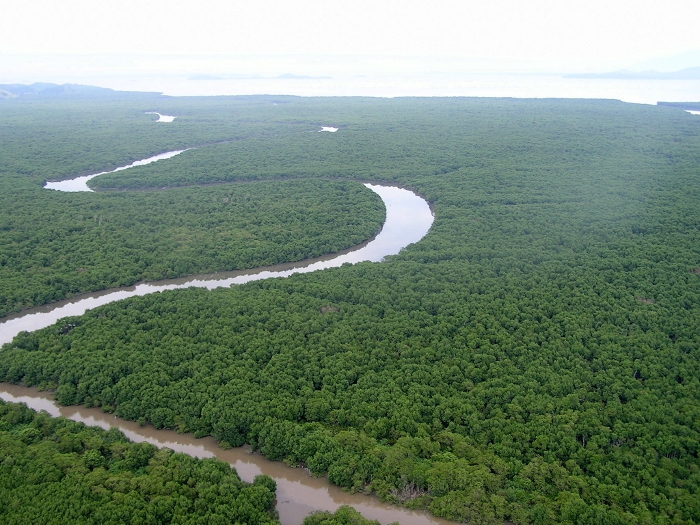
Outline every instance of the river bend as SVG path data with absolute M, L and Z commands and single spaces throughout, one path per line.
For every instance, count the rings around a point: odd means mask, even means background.
M 144 441 L 197 457 L 216 457 L 234 466 L 243 480 L 251 482 L 256 474 L 269 474 L 277 483 L 277 507 L 282 525 L 297 525 L 313 510 L 335 510 L 342 504 L 352 505 L 368 518 L 377 520 L 384 524 L 395 521 L 411 525 L 437 525 L 451 523 L 434 517 L 380 502 L 376 497 L 346 493 L 323 478 L 313 478 L 304 469 L 287 467 L 284 463 L 271 461 L 243 447 L 223 451 L 211 437 L 196 439 L 190 434 L 179 434 L 172 430 L 156 429 L 149 425 L 141 426 L 134 422 L 126 421 L 96 409 L 81 407 L 60 407 L 52 399 L 50 394 L 19 386 L 0 383 L 0 398 L 14 402 L 23 402 L 35 410 L 45 410 L 53 416 L 61 416 L 104 428 L 117 427 L 130 439 L 137 442 Z M 0 325 L 0 344 L 9 343 L 20 331 L 34 331 L 51 325 L 62 317 L 80 315 L 90 309 L 129 297 L 194 286 L 210 289 L 275 277 L 284 277 L 297 273 L 306 273 L 364 261 L 380 262 L 384 257 L 396 254 L 403 248 L 422 239 L 428 233 L 433 221 L 433 215 L 426 201 L 409 190 L 389 186 L 364 184 L 383 199 L 386 209 L 386 220 L 379 234 L 370 241 L 339 253 L 304 261 L 242 271 L 221 273 L 139 284 L 135 286 L 82 295 L 8 316 Z M 45 188 L 63 191 L 91 191 L 85 182 L 102 173 L 49 184 Z M 117 171 L 169 158 L 183 151 L 174 151 L 159 155 L 113 170 Z
M 139 284 L 132 286 L 76 296 L 70 299 L 30 309 L 20 313 L 7 316 L 0 326 L 0 344 L 9 343 L 20 331 L 33 331 L 50 326 L 63 317 L 82 315 L 89 309 L 123 299 L 169 290 L 196 287 L 211 289 L 276 277 L 285 277 L 298 273 L 308 273 L 324 269 L 339 267 L 346 263 L 355 263 L 365 261 L 379 262 L 386 256 L 397 254 L 404 247 L 418 241 L 425 236 L 433 222 L 433 215 L 426 201 L 409 190 L 388 186 L 364 184 L 381 197 L 386 207 L 386 219 L 381 231 L 374 239 L 351 249 L 327 256 L 303 261 L 247 270 L 195 276 Z

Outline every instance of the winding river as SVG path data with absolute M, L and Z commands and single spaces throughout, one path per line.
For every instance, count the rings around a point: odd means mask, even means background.
M 104 428 L 117 427 L 130 439 L 137 442 L 144 441 L 197 457 L 216 457 L 234 466 L 243 480 L 252 481 L 255 475 L 262 473 L 270 475 L 277 481 L 277 507 L 282 525 L 297 525 L 313 510 L 335 510 L 341 505 L 352 505 L 368 518 L 377 520 L 384 524 L 394 521 L 412 525 L 446 524 L 450 522 L 381 502 L 375 497 L 346 493 L 327 482 L 326 478 L 313 478 L 304 469 L 287 467 L 284 463 L 270 461 L 244 447 L 222 451 L 212 437 L 196 439 L 190 434 L 179 434 L 171 430 L 158 430 L 149 425 L 141 426 L 134 422 L 126 421 L 96 409 L 58 406 L 47 393 L 24 387 L 0 383 L 0 397 L 6 401 L 23 402 L 35 410 L 45 410 L 53 416 L 61 416 Z M 9 342 L 21 331 L 32 331 L 49 326 L 62 317 L 80 315 L 92 308 L 129 297 L 194 286 L 210 289 L 275 277 L 284 277 L 297 273 L 306 273 L 364 261 L 380 262 L 386 256 L 397 254 L 403 248 L 424 238 L 433 223 L 433 215 L 426 201 L 408 190 L 389 186 L 364 184 L 383 199 L 386 209 L 386 220 L 381 231 L 374 239 L 353 248 L 324 257 L 251 270 L 221 273 L 145 283 L 134 286 L 83 295 L 9 316 L 0 325 L 0 345 Z M 91 191 L 85 183 L 101 173 L 48 184 L 44 188 L 62 191 Z M 164 153 L 105 173 L 110 173 L 172 157 L 185 150 Z
M 100 175 L 122 171 L 134 167 L 146 165 L 157 161 L 167 159 L 188 150 L 175 150 L 150 157 L 145 159 L 139 160 L 127 165 L 112 170 L 89 175 L 76 177 L 71 179 L 53 182 L 47 182 L 44 187 L 46 189 L 56 190 L 66 192 L 94 192 L 87 185 L 88 181 Z

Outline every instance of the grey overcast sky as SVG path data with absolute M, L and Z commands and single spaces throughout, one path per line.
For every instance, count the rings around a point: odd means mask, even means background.
M 477 1 L 431 0 L 244 0 L 154 1 L 144 0 L 35 0 L 6 2 L 0 12 L 0 53 L 103 53 L 142 54 L 185 53 L 190 54 L 289 53 L 358 54 L 453 57 L 534 63 L 538 68 L 603 69 L 700 49 L 700 0 L 481 0 Z

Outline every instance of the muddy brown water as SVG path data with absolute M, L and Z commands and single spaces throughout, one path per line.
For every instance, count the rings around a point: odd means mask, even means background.
M 244 481 L 251 482 L 257 474 L 267 474 L 277 482 L 277 507 L 282 525 L 299 525 L 307 515 L 316 510 L 335 511 L 340 505 L 351 505 L 368 518 L 377 520 L 384 524 L 396 521 L 408 525 L 447 525 L 451 522 L 430 516 L 426 513 L 412 511 L 382 502 L 377 497 L 360 494 L 350 494 L 329 483 L 326 478 L 314 478 L 304 468 L 292 468 L 281 462 L 271 461 L 245 447 L 222 450 L 211 436 L 199 439 L 190 434 L 179 434 L 172 430 L 156 429 L 150 425 L 141 426 L 136 422 L 124 420 L 113 415 L 104 413 L 101 409 L 76 406 L 59 406 L 48 392 L 40 392 L 35 389 L 0 382 L 0 398 L 6 401 L 26 403 L 30 408 L 39 411 L 43 410 L 55 417 L 61 416 L 93 426 L 98 426 L 106 430 L 115 426 L 134 442 L 147 442 L 159 447 L 166 447 L 199 458 L 215 457 L 232 465 Z

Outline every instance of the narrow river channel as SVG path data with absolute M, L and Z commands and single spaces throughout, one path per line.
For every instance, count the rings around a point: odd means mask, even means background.
M 244 447 L 222 451 L 212 437 L 196 439 L 190 434 L 179 434 L 171 430 L 158 430 L 149 425 L 141 426 L 135 422 L 126 421 L 96 409 L 81 407 L 61 407 L 52 400 L 51 394 L 20 386 L 0 383 L 0 398 L 14 402 L 23 402 L 35 410 L 45 410 L 53 416 L 61 416 L 104 428 L 117 427 L 130 439 L 137 442 L 144 441 L 197 457 L 215 457 L 231 464 L 245 481 L 252 481 L 255 475 L 265 473 L 277 481 L 277 507 L 282 525 L 299 525 L 307 514 L 315 510 L 333 511 L 342 505 L 352 505 L 368 518 L 377 520 L 384 524 L 395 521 L 411 525 L 446 524 L 450 522 L 380 502 L 376 497 L 346 493 L 329 483 L 326 478 L 313 478 L 304 469 L 287 467 L 284 463 L 270 461 Z M 6 317 L 0 325 L 0 344 L 9 343 L 20 331 L 32 331 L 52 325 L 60 318 L 82 314 L 95 307 L 134 296 L 193 286 L 211 289 L 275 277 L 284 277 L 297 273 L 306 273 L 364 261 L 380 262 L 384 257 L 396 254 L 407 245 L 417 242 L 427 234 L 433 222 L 433 215 L 426 201 L 409 190 L 388 186 L 364 184 L 383 199 L 386 209 L 386 220 L 381 231 L 374 239 L 348 250 L 320 258 L 245 271 L 227 272 L 139 284 L 135 286 L 82 295 Z M 85 176 L 69 181 L 47 184 L 46 188 L 62 191 L 88 191 Z M 167 153 L 139 161 L 114 171 L 169 158 L 180 152 Z
M 366 517 L 385 524 L 397 521 L 404 525 L 453 525 L 451 522 L 381 502 L 377 497 L 343 492 L 340 488 L 329 483 L 326 478 L 314 478 L 303 468 L 290 468 L 282 462 L 271 461 L 245 447 L 240 447 L 227 450 L 221 449 L 212 437 L 197 439 L 191 434 L 179 434 L 172 430 L 155 429 L 150 425 L 140 426 L 137 422 L 123 420 L 112 415 L 103 413 L 101 409 L 76 406 L 63 407 L 54 402 L 50 393 L 0 382 L 0 399 L 12 402 L 21 402 L 38 411 L 45 410 L 53 416 L 61 416 L 93 426 L 99 426 L 105 429 L 116 427 L 134 442 L 148 442 L 159 447 L 165 447 L 200 458 L 215 457 L 232 465 L 244 481 L 251 482 L 257 474 L 267 474 L 277 482 L 277 507 L 282 525 L 299 525 L 307 515 L 316 510 L 335 511 L 340 505 L 352 505 Z

